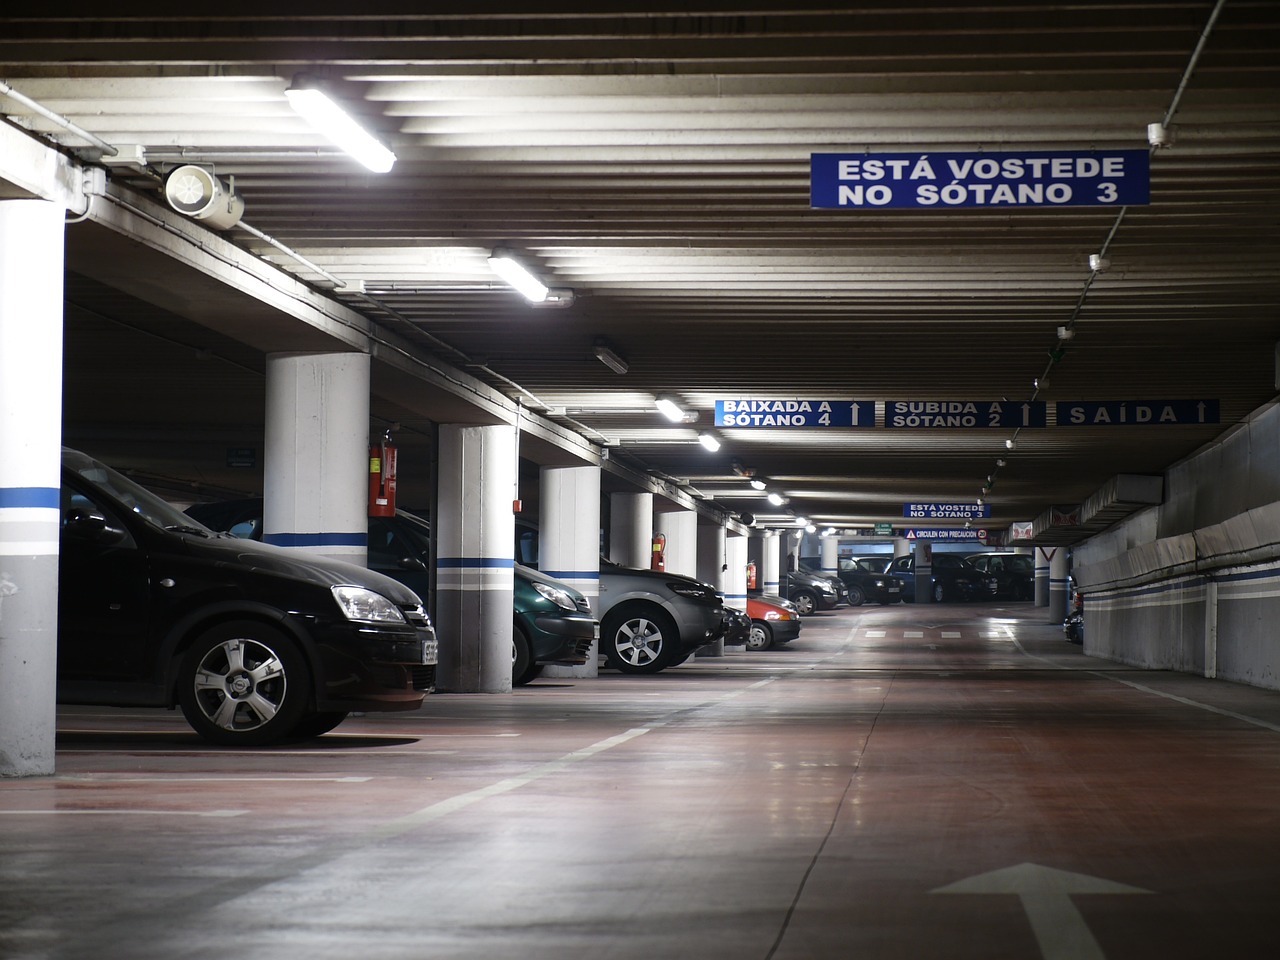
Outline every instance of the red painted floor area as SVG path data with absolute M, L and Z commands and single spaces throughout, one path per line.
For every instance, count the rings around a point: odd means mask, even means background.
M 174 713 L 85 708 L 61 709 L 56 777 L 0 781 L 0 958 L 339 958 L 817 960 L 844 958 L 1112 960 L 1258 958 L 1280 955 L 1274 908 L 1280 892 L 1280 694 L 1093 660 L 1064 641 L 1044 609 L 1019 604 L 850 608 L 807 618 L 800 639 L 785 649 L 694 660 L 654 677 L 539 681 L 508 696 L 433 695 L 418 714 L 353 718 L 322 739 L 284 748 L 238 752 L 204 745 Z

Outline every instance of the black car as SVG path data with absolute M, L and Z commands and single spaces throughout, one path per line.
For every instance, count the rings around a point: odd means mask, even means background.
M 840 558 L 838 577 L 845 587 L 847 602 L 853 606 L 859 606 L 869 601 L 885 605 L 902 601 L 904 597 L 904 585 L 900 577 L 886 574 L 883 569 L 892 558 L 885 556 L 873 558 Z M 802 558 L 802 563 L 812 567 L 819 565 L 815 558 Z
M 600 627 L 585 596 L 570 586 L 517 563 L 513 583 L 513 621 L 512 684 L 521 686 L 536 678 L 547 664 L 578 665 L 586 663 Z M 368 518 L 368 567 L 402 582 L 425 598 L 431 587 L 430 523 L 415 515 L 398 509 L 394 516 Z M 214 530 L 226 530 L 233 535 L 258 540 L 262 538 L 263 499 L 257 497 L 242 500 L 194 504 L 186 512 Z
M 932 597 L 935 602 L 967 601 L 988 598 L 992 595 L 985 575 L 968 563 L 966 558 L 954 554 L 934 553 L 932 560 L 931 581 Z M 915 558 L 909 555 L 896 558 L 888 565 L 887 572 L 902 578 L 907 601 L 913 601 L 915 596 Z
M 847 590 L 839 580 L 801 566 L 799 569 L 783 572 L 780 593 L 795 606 L 801 615 L 808 615 L 821 610 L 830 610 L 847 601 Z
M 1034 598 L 1035 590 L 1034 559 L 1028 554 L 990 552 L 973 555 L 967 558 L 971 565 L 986 575 L 988 588 L 997 599 L 1030 600 Z
M 81 453 L 63 449 L 58 622 L 58 701 L 64 703 L 181 708 L 190 725 L 207 740 L 230 746 L 258 746 L 289 738 L 316 736 L 335 727 L 351 711 L 415 710 L 433 685 L 438 641 L 419 597 L 402 583 L 361 567 L 216 534 L 115 471 Z

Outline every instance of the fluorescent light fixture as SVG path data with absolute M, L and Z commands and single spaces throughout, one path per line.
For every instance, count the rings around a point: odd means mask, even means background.
M 776 492 L 770 492 L 767 497 L 768 502 L 775 506 L 781 506 L 786 502 L 783 496 Z
M 759 478 L 753 478 L 749 481 L 749 485 L 755 490 L 762 491 L 766 489 L 767 485 L 763 479 Z
M 627 373 L 629 368 L 628 363 L 608 346 L 602 343 L 597 343 L 594 348 L 594 356 L 617 374 L 622 375 Z
M 1005 440 L 1005 445 L 1007 449 L 1012 450 L 1016 448 L 1016 440 L 1011 438 Z
M 680 422 L 685 418 L 685 413 L 671 398 L 663 396 L 658 396 L 655 402 L 658 409 L 667 419 L 673 422 Z
M 312 127 L 371 171 L 381 173 L 390 171 L 396 159 L 394 153 L 361 126 L 337 103 L 321 90 L 311 86 L 307 78 L 295 77 L 293 85 L 284 92 L 293 109 L 310 123 Z
M 547 300 L 550 291 L 548 287 L 528 270 L 509 250 L 498 248 L 493 250 L 488 260 L 489 265 L 499 277 L 514 288 L 530 302 L 539 303 Z
M 710 452 L 715 452 L 719 450 L 721 445 L 717 437 L 708 432 L 703 432 L 698 435 L 698 439 L 701 445 Z

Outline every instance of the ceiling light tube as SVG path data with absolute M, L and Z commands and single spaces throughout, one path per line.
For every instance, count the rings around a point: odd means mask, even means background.
M 717 437 L 711 433 L 707 432 L 703 432 L 698 435 L 699 443 L 710 452 L 715 452 L 719 450 L 721 445 Z
M 594 346 L 594 356 L 617 374 L 622 375 L 628 372 L 629 367 L 626 361 L 605 344 L 599 343 Z
M 767 497 L 769 503 L 775 506 L 782 506 L 785 502 L 785 498 L 777 492 L 770 492 Z
M 488 260 L 489 265 L 498 276 L 515 289 L 530 302 L 539 303 L 547 299 L 549 288 L 528 270 L 509 250 L 499 248 L 493 250 Z
M 749 485 L 755 490 L 762 491 L 766 489 L 767 485 L 763 479 L 759 478 L 753 478 L 749 481 Z
M 683 420 L 685 415 L 684 411 L 671 398 L 664 396 L 660 396 L 656 398 L 655 403 L 659 411 L 669 420 L 673 422 L 679 422 Z
M 310 123 L 312 127 L 371 171 L 381 173 L 390 171 L 396 159 L 394 153 L 365 129 L 323 91 L 311 86 L 305 78 L 295 78 L 293 85 L 284 92 L 294 110 Z

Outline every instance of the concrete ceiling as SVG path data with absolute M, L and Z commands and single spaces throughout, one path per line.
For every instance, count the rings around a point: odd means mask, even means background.
M 369 1 L 360 5 L 223 3 L 206 13 L 141 2 L 114 16 L 97 7 L 0 20 L 0 115 L 83 161 L 112 160 L 111 194 L 161 204 L 163 175 L 182 162 L 209 166 L 245 199 L 244 223 L 220 234 L 410 345 L 610 451 L 611 458 L 766 521 L 802 514 L 824 528 L 903 520 L 904 502 L 973 502 L 989 478 L 992 530 L 1086 500 L 1118 474 L 1157 474 L 1275 398 L 1280 313 L 1280 5 L 1271 0 L 1037 3 L 904 2 L 836 8 L 711 0 L 690 15 L 672 4 L 472 2 L 465 7 Z M 316 348 L 316 334 L 273 320 L 271 307 L 155 255 L 93 219 L 68 227 L 66 436 L 139 468 L 232 491 L 254 485 L 223 468 L 221 450 L 261 440 L 264 352 Z M 1175 143 L 1152 151 L 1149 205 L 938 209 L 811 209 L 810 154 L 1147 149 L 1148 123 L 1171 124 Z M 944 401 L 1220 400 L 1220 424 L 1069 428 L 1013 429 L 715 430 L 724 446 L 709 454 L 695 440 L 712 422 L 718 398 Z M 397 153 L 392 172 L 372 175 L 330 146 L 293 113 L 283 93 L 300 72 L 326 83 Z M 577 300 L 565 309 L 532 309 L 493 276 L 485 259 L 494 246 L 514 248 L 554 287 L 572 288 Z M 395 421 L 411 443 L 452 412 L 388 379 L 373 401 L 376 424 Z M 665 393 L 699 414 L 696 424 L 670 425 L 651 406 Z M 791 499 L 785 510 L 768 507 L 740 476 L 753 470 Z M 629 363 L 619 376 L 592 356 L 600 338 Z M 1101 251 L 1111 266 L 1095 274 L 1087 261 Z M 219 453 L 204 461 L 195 440 Z

